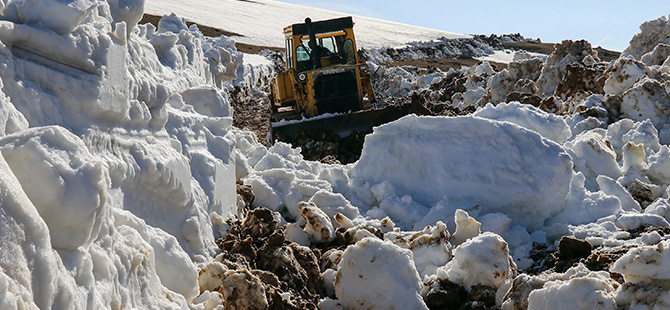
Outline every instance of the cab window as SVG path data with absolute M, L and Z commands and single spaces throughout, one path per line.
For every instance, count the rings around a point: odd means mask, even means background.
M 313 68 L 312 60 L 309 53 L 307 48 L 303 45 L 301 45 L 296 48 L 296 54 L 297 70 L 299 71 L 303 71 L 311 69 Z
M 342 51 L 340 55 L 346 62 L 352 64 L 356 62 L 355 57 L 355 52 L 353 42 L 351 39 L 347 39 L 342 45 Z

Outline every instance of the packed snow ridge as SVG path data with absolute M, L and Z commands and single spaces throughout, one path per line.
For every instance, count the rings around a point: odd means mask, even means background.
M 669 227 L 670 118 L 670 25 L 665 17 L 644 24 L 621 59 L 602 64 L 586 42 L 564 42 L 546 60 L 523 54 L 505 70 L 495 73 L 489 64 L 434 74 L 426 83 L 414 83 L 416 75 L 396 73 L 377 64 L 377 76 L 393 76 L 379 89 L 389 93 L 411 89 L 460 108 L 475 107 L 474 115 L 455 117 L 412 115 L 377 128 L 366 140 L 360 160 L 350 166 L 304 161 L 299 150 L 281 142 L 266 148 L 252 132 L 232 127 L 232 111 L 226 91 L 234 83 L 252 85 L 272 71 L 268 62 L 249 62 L 227 37 L 207 38 L 177 15 L 165 15 L 157 27 L 137 24 L 144 11 L 144 1 L 9 1 L 0 8 L 0 277 L 0 309 L 53 308 L 66 309 L 131 308 L 180 309 L 262 308 L 299 299 L 295 291 L 311 296 L 314 284 L 321 289 L 315 300 L 304 304 L 323 309 L 427 309 L 450 287 L 468 294 L 491 295 L 491 305 L 509 309 L 567 309 L 614 308 L 659 309 L 668 307 L 668 238 L 655 230 L 634 235 L 630 232 L 645 226 Z M 519 273 L 537 263 L 530 256 L 535 243 L 555 247 L 565 235 L 587 240 L 592 246 L 619 247 L 627 251 L 608 270 L 623 276 L 619 281 L 606 271 L 591 271 L 584 264 L 537 276 Z M 292 287 L 248 259 L 265 253 L 276 264 L 288 263 L 309 285 Z M 238 181 L 254 190 L 253 212 L 242 213 L 246 198 L 235 193 Z M 538 107 L 505 100 L 512 91 L 541 101 Z M 343 246 L 315 256 L 318 247 L 340 242 Z M 573 84 L 566 78 L 580 73 L 593 79 Z M 430 88 L 444 81 L 460 90 Z M 246 218 L 240 225 L 227 219 Z

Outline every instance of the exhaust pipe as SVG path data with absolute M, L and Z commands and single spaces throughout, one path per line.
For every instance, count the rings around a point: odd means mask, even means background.
M 311 20 L 308 16 L 305 20 L 305 23 L 307 28 L 310 41 L 309 46 L 311 50 L 311 57 L 315 68 L 321 68 L 322 66 L 320 58 L 320 46 L 316 42 L 315 31 Z

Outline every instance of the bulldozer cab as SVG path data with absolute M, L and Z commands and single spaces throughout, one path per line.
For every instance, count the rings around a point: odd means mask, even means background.
M 353 30 L 354 23 L 351 17 L 345 17 L 313 22 L 308 17 L 304 23 L 291 25 L 284 28 L 286 72 L 278 74 L 273 83 L 271 96 L 273 117 L 277 120 L 309 118 L 328 113 L 346 113 L 364 109 L 364 99 L 373 100 L 373 94 L 366 63 L 360 61 L 356 52 L 356 41 Z
M 286 43 L 287 67 L 287 71 L 295 66 L 297 72 L 301 72 L 317 68 L 340 64 L 356 64 L 358 61 L 353 33 L 351 17 L 323 22 L 311 23 L 318 26 L 321 32 L 314 32 L 314 41 L 310 38 L 309 29 L 305 34 L 305 29 L 301 29 L 295 25 L 285 28 Z

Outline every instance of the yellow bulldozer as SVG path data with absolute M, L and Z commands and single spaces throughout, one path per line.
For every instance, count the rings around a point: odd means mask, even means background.
M 377 108 L 367 64 L 359 58 L 353 29 L 354 23 L 352 17 L 339 18 L 312 22 L 310 18 L 306 18 L 304 23 L 290 25 L 284 28 L 285 46 L 285 72 L 278 73 L 271 86 L 271 139 L 287 141 L 299 134 L 299 130 L 328 129 L 344 137 L 355 130 L 368 132 L 373 127 L 396 119 L 408 113 L 392 106 L 381 109 Z

